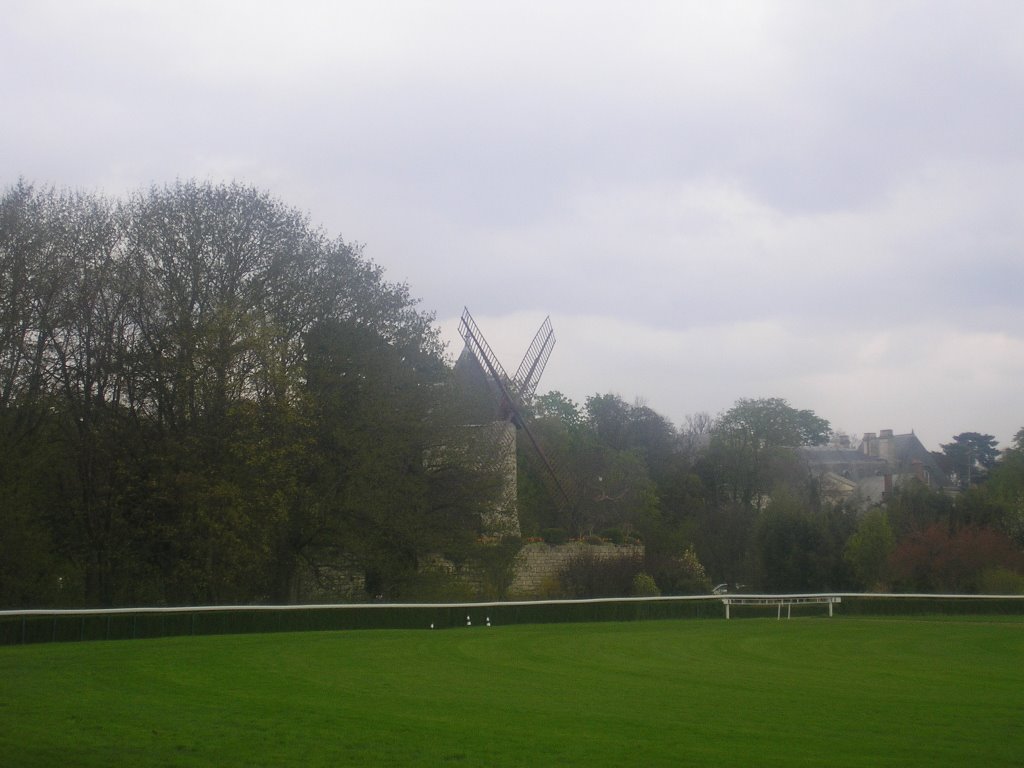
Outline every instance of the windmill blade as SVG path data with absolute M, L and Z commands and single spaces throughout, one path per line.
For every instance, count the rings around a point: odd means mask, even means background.
M 555 342 L 555 338 L 549 315 L 542 324 L 530 345 L 512 380 L 513 388 L 524 402 L 529 400 L 534 394 Z
M 498 387 L 502 398 L 502 410 L 518 430 L 525 433 L 532 447 L 567 506 L 572 507 L 572 500 L 555 469 L 544 453 L 520 410 L 524 391 L 532 395 L 555 341 L 549 317 L 538 331 L 517 373 L 516 382 L 510 379 L 480 331 L 468 310 L 464 308 L 459 327 L 459 332 L 466 344 L 467 348 Z
M 459 326 L 459 333 L 474 356 L 485 370 L 496 380 L 506 396 L 508 396 L 508 384 L 510 380 L 493 351 L 487 343 L 467 308 L 464 309 Z

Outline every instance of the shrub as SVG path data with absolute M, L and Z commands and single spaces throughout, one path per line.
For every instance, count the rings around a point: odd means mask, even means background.
M 878 586 L 884 587 L 887 581 L 887 566 L 889 558 L 896 547 L 896 541 L 885 511 L 881 509 L 870 510 L 861 520 L 855 532 L 847 540 L 844 551 L 844 558 L 851 566 L 861 585 L 874 592 Z
M 890 557 L 889 564 L 897 587 L 911 591 L 977 592 L 982 589 L 982 574 L 997 567 L 1012 572 L 1020 572 L 1024 567 L 1024 556 L 1007 535 L 990 528 L 969 526 L 952 533 L 946 524 L 938 523 L 902 539 Z
M 663 594 L 683 595 L 688 594 L 705 594 L 711 591 L 711 583 L 692 545 L 690 545 L 679 557 L 648 551 L 645 560 L 645 571 L 651 574 Z
M 1004 567 L 996 567 L 983 572 L 980 578 L 980 591 L 985 594 L 1010 595 L 1019 595 L 1024 594 L 1024 575 Z
M 550 545 L 559 545 L 567 543 L 568 539 L 568 536 L 565 530 L 560 528 L 548 528 L 541 531 L 541 536 L 544 542 Z
M 543 579 L 537 591 L 537 598 L 543 600 L 561 599 L 566 597 L 565 591 L 560 580 L 554 576 L 550 576 Z
M 626 537 L 623 531 L 618 528 L 613 528 L 602 531 L 601 536 L 606 540 L 617 545 L 623 545 L 626 541 Z
M 479 543 L 472 554 L 483 579 L 483 597 L 490 599 L 507 599 L 508 591 L 514 579 L 514 560 L 522 546 L 522 540 L 517 537 L 505 537 L 494 542 Z
M 635 575 L 633 579 L 632 590 L 633 595 L 639 597 L 647 597 L 660 596 L 661 593 L 653 577 L 643 571 Z
M 479 598 L 471 583 L 453 574 L 447 574 L 436 571 L 427 571 L 423 573 L 403 591 L 401 598 L 403 602 L 450 602 L 469 601 Z
M 600 557 L 592 551 L 584 551 L 569 562 L 558 575 L 566 596 L 575 598 L 624 597 L 632 595 L 634 577 L 643 570 L 643 559 L 631 554 L 609 557 Z

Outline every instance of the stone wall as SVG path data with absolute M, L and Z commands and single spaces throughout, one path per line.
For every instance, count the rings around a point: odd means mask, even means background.
M 328 563 L 316 567 L 306 564 L 298 568 L 292 580 L 290 591 L 290 603 L 324 603 L 360 601 L 366 598 L 364 571 L 353 561 Z
M 514 576 L 508 595 L 511 599 L 522 598 L 544 597 L 557 580 L 558 575 L 574 558 L 587 555 L 600 559 L 610 559 L 620 557 L 643 557 L 645 548 L 641 545 L 590 544 L 582 542 L 575 542 L 559 545 L 551 545 L 541 542 L 525 544 L 514 560 Z
M 587 544 L 581 541 L 552 546 L 542 542 L 532 542 L 524 545 L 516 554 L 512 562 L 511 582 L 508 581 L 507 559 L 500 578 L 508 586 L 508 599 L 535 599 L 555 596 L 559 574 L 574 558 L 586 556 L 602 559 L 644 556 L 644 545 Z M 318 603 L 361 601 L 367 599 L 363 571 L 354 562 L 349 564 L 335 563 L 314 569 L 307 566 L 297 573 L 293 587 L 292 602 Z M 422 575 L 438 574 L 454 579 L 465 588 L 466 594 L 452 594 L 449 599 L 495 599 L 494 573 L 489 577 L 479 565 L 465 564 L 460 567 L 438 555 L 425 559 L 421 566 Z

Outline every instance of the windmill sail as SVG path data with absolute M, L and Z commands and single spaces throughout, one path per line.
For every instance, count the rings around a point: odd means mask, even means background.
M 555 339 L 550 319 L 547 317 L 536 334 L 513 378 L 513 383 L 522 401 L 529 401 L 535 393 L 539 381 L 555 343 Z
M 465 342 L 466 350 L 497 388 L 500 401 L 498 409 L 499 420 L 509 421 L 526 435 L 535 454 L 539 458 L 562 501 L 571 505 L 571 499 L 553 466 L 544 453 L 528 425 L 523 412 L 525 401 L 532 397 L 555 342 L 550 318 L 546 318 L 535 336 L 514 377 L 510 379 L 497 357 L 483 336 L 468 310 L 464 309 L 458 330 Z M 514 440 L 512 448 L 514 458 Z
M 501 385 L 507 389 L 510 380 L 499 361 L 480 331 L 476 323 L 470 314 L 468 308 L 464 308 L 459 327 L 459 332 L 471 352 L 485 370 Z

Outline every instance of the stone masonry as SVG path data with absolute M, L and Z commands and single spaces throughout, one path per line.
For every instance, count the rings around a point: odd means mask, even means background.
M 511 598 L 522 598 L 544 596 L 545 591 L 557 580 L 558 573 L 568 565 L 574 558 L 587 555 L 600 559 L 608 559 L 631 556 L 643 557 L 644 549 L 642 545 L 590 544 L 582 542 L 572 542 L 560 545 L 551 545 L 541 542 L 535 542 L 524 545 L 517 555 L 514 564 L 514 576 L 509 592 Z

